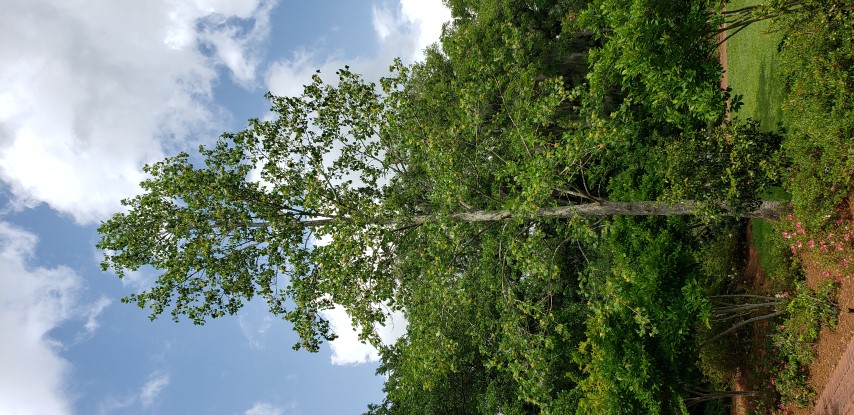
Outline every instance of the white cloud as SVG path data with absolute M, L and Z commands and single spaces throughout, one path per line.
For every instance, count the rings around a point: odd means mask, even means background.
M 84 324 L 87 334 L 91 335 L 100 325 L 96 318 L 102 313 L 104 309 L 112 303 L 112 300 L 105 297 L 101 297 L 85 311 L 86 323 Z
M 309 83 L 312 76 L 318 68 L 327 81 L 334 81 L 334 71 L 347 65 L 356 72 L 364 75 L 369 80 L 375 80 L 388 73 L 387 68 L 397 56 L 405 62 L 411 62 L 423 58 L 423 49 L 438 41 L 443 23 L 451 18 L 449 10 L 438 0 L 400 0 L 395 7 L 376 5 L 372 8 L 372 22 L 379 46 L 379 54 L 374 56 L 348 57 L 338 50 L 327 54 L 311 49 L 299 50 L 291 59 L 284 59 L 277 62 L 268 69 L 266 76 L 267 87 L 273 94 L 283 96 L 295 96 L 301 93 L 303 85 Z
M 256 402 L 253 406 L 244 412 L 244 415 L 284 415 L 285 413 L 284 408 L 277 407 L 269 403 L 265 402 Z
M 224 118 L 210 102 L 218 66 L 226 67 L 234 80 L 247 87 L 254 83 L 260 45 L 269 33 L 269 15 L 276 2 L 263 0 L 246 1 L 204 0 L 186 1 L 164 0 L 143 2 L 104 0 L 32 0 L 4 3 L 0 23 L 0 95 L 0 179 L 8 183 L 17 203 L 31 205 L 44 202 L 82 222 L 95 221 L 118 209 L 118 200 L 137 192 L 141 165 L 161 158 L 198 134 L 214 135 L 224 128 L 220 120 Z
M 161 393 L 170 383 L 170 376 L 167 374 L 155 374 L 142 386 L 139 392 L 139 399 L 142 406 L 146 408 L 154 404 Z
M 440 0 L 400 0 L 401 14 L 403 20 L 409 25 L 415 28 L 414 32 L 416 37 L 415 46 L 418 55 L 418 59 L 422 58 L 421 52 L 428 46 L 438 41 L 442 31 L 443 24 L 451 19 L 450 10 L 443 5 Z
M 201 40 L 212 48 L 218 58 L 231 72 L 233 79 L 243 86 L 250 87 L 255 83 L 256 69 L 259 63 L 260 46 L 269 34 L 270 26 L 270 14 L 276 4 L 273 0 L 260 3 L 256 2 L 251 8 L 245 6 L 254 2 L 240 2 L 210 1 L 216 4 L 210 8 L 213 14 L 202 20 L 206 23 L 200 34 Z M 229 23 L 229 18 L 235 16 L 253 21 L 251 29 L 243 35 L 243 28 Z
M 139 389 L 122 396 L 107 396 L 101 401 L 99 409 L 99 414 L 107 414 L 136 406 L 140 406 L 145 409 L 149 408 L 155 405 L 162 392 L 171 382 L 171 377 L 165 373 L 155 371 L 148 376 L 148 379 Z
M 76 295 L 81 285 L 81 279 L 70 269 L 63 267 L 52 268 L 32 267 L 28 264 L 37 241 L 34 235 L 0 221 L 0 331 L 4 339 L 0 343 L 0 414 L 70 414 L 70 399 L 66 391 L 66 378 L 70 368 L 69 363 L 58 354 L 60 344 L 49 336 L 50 331 L 76 315 Z
M 264 340 L 267 332 L 272 326 L 274 319 L 269 314 L 265 314 L 259 317 L 255 317 L 245 312 L 239 315 L 238 320 L 238 324 L 249 345 L 255 349 L 263 349 L 265 346 Z
M 379 351 L 371 345 L 363 343 L 358 339 L 358 334 L 353 328 L 350 316 L 342 306 L 336 305 L 334 309 L 322 311 L 323 316 L 329 321 L 333 331 L 339 336 L 329 344 L 332 352 L 331 363 L 335 365 L 352 365 L 379 361 Z M 406 332 L 407 321 L 401 312 L 396 311 L 391 313 L 384 326 L 376 325 L 376 331 L 384 344 L 392 344 Z

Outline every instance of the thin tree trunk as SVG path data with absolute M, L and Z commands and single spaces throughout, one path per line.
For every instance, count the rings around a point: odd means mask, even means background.
M 579 216 L 685 216 L 698 214 L 703 204 L 695 201 L 667 202 L 657 201 L 624 202 L 603 201 L 591 203 L 544 208 L 540 209 L 529 216 L 533 218 L 569 218 Z M 492 211 L 477 210 L 446 215 L 419 215 L 393 222 L 398 223 L 402 226 L 419 225 L 445 219 L 453 221 L 466 222 L 494 222 L 510 219 L 517 215 L 505 210 Z M 732 213 L 732 215 L 744 218 L 756 218 L 774 221 L 779 220 L 781 214 L 788 206 L 787 202 L 773 201 L 764 201 L 758 208 L 750 212 Z M 310 228 L 333 224 L 337 221 L 348 220 L 347 218 L 319 218 L 293 221 L 301 226 Z M 264 227 L 269 226 L 269 222 L 256 222 L 249 225 L 251 227 Z M 733 211 L 727 205 L 718 205 L 725 211 Z
M 694 390 L 692 392 L 698 395 L 684 400 L 687 406 L 692 406 L 704 402 L 716 399 L 729 398 L 755 396 L 759 394 L 755 391 L 716 391 Z

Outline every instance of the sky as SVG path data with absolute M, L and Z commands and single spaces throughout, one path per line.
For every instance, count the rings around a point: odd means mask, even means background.
M 436 41 L 450 15 L 439 0 L 147 0 L 0 0 L 0 153 L 0 415 L 129 414 L 241 414 L 246 415 L 361 414 L 369 402 L 381 402 L 383 378 L 375 375 L 377 351 L 356 341 L 344 310 L 336 309 L 326 314 L 341 337 L 314 354 L 290 349 L 297 340 L 288 323 L 267 314 L 264 304 L 251 302 L 238 315 L 215 320 L 201 327 L 167 318 L 150 322 L 147 311 L 119 302 L 122 297 L 149 287 L 157 275 L 145 270 L 120 279 L 99 269 L 97 225 L 120 209 L 119 200 L 138 194 L 143 165 L 214 141 L 222 132 L 242 130 L 248 118 L 266 116 L 269 106 L 263 94 L 297 95 L 317 69 L 330 78 L 344 65 L 374 81 L 384 74 L 396 56 L 410 63 L 420 58 L 422 49 Z M 398 317 L 382 333 L 391 340 L 405 331 L 405 321 Z

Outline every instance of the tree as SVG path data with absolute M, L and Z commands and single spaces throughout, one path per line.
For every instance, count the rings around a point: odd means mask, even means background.
M 399 80 L 384 79 L 385 99 L 374 86 L 346 69 L 339 71 L 338 87 L 324 84 L 317 75 L 300 98 L 271 97 L 278 118 L 272 121 L 251 120 L 248 130 L 224 135 L 212 149 L 201 148 L 205 166 L 197 167 L 185 153 L 145 167 L 151 178 L 141 184 L 146 193 L 122 202 L 130 211 L 117 214 L 98 228 L 103 237 L 97 246 L 107 253 L 101 267 L 114 269 L 120 277 L 147 264 L 162 272 L 152 290 L 130 296 L 125 300 L 152 309 L 152 319 L 170 308 L 174 319 L 183 314 L 196 323 L 236 312 L 244 302 L 258 295 L 266 300 L 271 312 L 293 322 L 305 348 L 316 351 L 321 339 L 331 339 L 333 334 L 319 312 L 337 303 L 345 306 L 362 332 L 363 339 L 373 339 L 373 323 L 383 321 L 383 307 L 393 307 L 400 277 L 395 255 L 409 243 L 419 243 L 412 233 L 427 222 L 448 230 L 451 222 L 513 222 L 517 226 L 548 218 L 568 218 L 580 215 L 693 215 L 700 204 L 693 202 L 597 202 L 579 205 L 538 207 L 544 196 L 525 194 L 535 183 L 517 183 L 525 178 L 524 165 L 510 166 L 513 177 L 497 169 L 490 174 L 517 182 L 496 191 L 506 195 L 500 203 L 506 209 L 486 211 L 474 209 L 472 204 L 489 204 L 489 196 L 463 201 L 461 185 L 490 187 L 489 182 L 471 183 L 477 172 L 460 165 L 441 167 L 442 157 L 455 154 L 451 151 L 413 162 L 413 150 L 404 156 L 397 145 L 418 136 L 391 137 L 400 133 L 401 106 Z M 422 178 L 422 185 L 430 187 L 427 202 L 422 195 L 411 201 L 396 192 L 420 188 L 405 182 L 417 168 L 447 176 Z M 746 216 L 775 217 L 781 206 L 770 202 Z M 521 188 L 521 195 L 506 192 L 508 187 Z M 563 161 L 580 157 L 564 151 Z M 433 163 L 432 169 L 417 166 L 418 162 Z M 329 245 L 317 245 L 315 241 L 329 239 Z M 544 176 L 533 171 L 531 181 Z M 537 165 L 537 156 L 525 162 Z M 543 157 L 555 158 L 549 149 Z
M 197 324 L 238 311 L 246 301 L 260 295 L 274 314 L 292 322 L 302 341 L 294 347 L 315 351 L 334 335 L 320 312 L 341 303 L 364 339 L 379 345 L 374 329 L 391 309 L 405 311 L 411 325 L 407 337 L 383 351 L 388 401 L 371 409 L 375 413 L 395 413 L 427 407 L 438 414 L 476 408 L 485 413 L 563 413 L 575 408 L 652 409 L 659 399 L 669 408 L 683 408 L 687 390 L 675 384 L 691 377 L 692 328 L 702 307 L 690 242 L 667 233 L 686 229 L 687 219 L 611 218 L 615 216 L 685 216 L 714 210 L 730 216 L 776 218 L 786 206 L 776 202 L 754 203 L 763 181 L 755 177 L 750 149 L 772 147 L 753 143 L 768 137 L 743 133 L 736 123 L 716 128 L 723 102 L 706 60 L 686 63 L 707 41 L 672 50 L 666 82 L 638 73 L 612 74 L 608 59 L 623 65 L 655 48 L 653 43 L 631 44 L 632 31 L 642 19 L 634 15 L 624 27 L 590 29 L 543 19 L 571 19 L 586 3 L 535 1 L 452 1 L 456 19 L 443 34 L 442 45 L 427 49 L 425 61 L 408 67 L 397 62 L 378 86 L 343 68 L 335 85 L 325 84 L 317 74 L 299 97 L 271 97 L 275 120 L 250 120 L 247 130 L 224 134 L 212 148 L 200 148 L 202 159 L 183 153 L 147 167 L 143 194 L 122 202 L 128 209 L 100 226 L 103 267 L 120 275 L 149 265 L 160 273 L 155 287 L 124 299 L 150 309 L 152 319 L 168 311 L 177 321 L 183 314 Z M 663 102 L 668 83 L 690 72 L 681 101 Z M 695 175 L 695 156 L 711 150 L 715 161 Z M 635 382 L 611 393 L 605 383 L 639 375 Z M 585 81 L 587 56 L 601 59 L 594 67 L 592 89 Z M 654 33 L 669 33 L 677 21 L 666 15 Z M 597 271 L 596 258 L 609 256 L 620 259 Z M 626 11 L 617 10 L 608 17 L 619 24 Z M 705 108 L 681 111 L 699 102 L 712 103 Z M 611 46 L 601 44 L 600 34 L 611 34 Z M 657 2 L 655 11 L 663 14 L 669 6 Z M 636 233 L 645 239 L 621 245 Z M 635 53 L 622 61 L 619 51 Z M 626 274 L 644 276 L 629 282 Z

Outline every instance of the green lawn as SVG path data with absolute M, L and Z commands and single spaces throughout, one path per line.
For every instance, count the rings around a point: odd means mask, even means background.
M 752 228 L 752 241 L 758 252 L 761 266 L 772 283 L 779 288 L 787 288 L 791 281 L 791 270 L 789 264 L 789 260 L 785 257 L 787 247 L 779 235 L 779 231 L 772 222 L 764 220 L 752 220 L 751 224 Z M 782 188 L 776 187 L 764 198 L 767 200 L 790 200 L 790 196 Z
M 743 106 L 737 114 L 742 117 L 751 117 L 760 120 L 761 125 L 766 131 L 775 129 L 780 119 L 780 110 L 784 97 L 783 81 L 780 71 L 780 60 L 777 50 L 781 37 L 780 32 L 770 32 L 770 24 L 766 21 L 752 24 L 739 32 L 727 41 L 727 51 L 729 84 L 735 94 L 742 94 Z M 754 0 L 738 0 L 729 4 L 728 8 L 732 10 L 758 3 Z
M 768 21 L 753 24 L 736 34 L 727 41 L 727 51 L 729 84 L 735 94 L 742 95 L 743 105 L 736 115 L 758 119 L 764 130 L 775 130 L 781 119 L 781 106 L 783 102 L 785 89 L 779 65 L 781 60 L 777 51 L 781 38 L 780 32 L 772 32 Z M 755 219 L 752 223 L 752 241 L 759 253 L 761 265 L 772 281 L 783 284 L 789 271 L 777 233 L 772 223 Z M 782 189 L 777 188 L 766 198 L 774 200 L 783 200 L 791 198 Z M 739 0 L 730 3 L 729 9 L 735 9 L 755 4 L 756 0 Z

